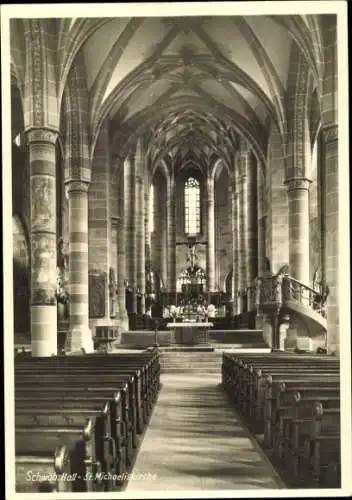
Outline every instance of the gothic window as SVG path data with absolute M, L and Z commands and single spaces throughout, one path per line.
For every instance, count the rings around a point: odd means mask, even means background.
M 152 183 L 150 188 L 149 205 L 149 232 L 152 233 L 154 232 L 155 228 L 154 224 L 155 220 L 155 213 L 154 194 L 154 186 Z
M 192 177 L 190 177 L 186 180 L 184 189 L 185 199 L 185 233 L 188 235 L 196 235 L 200 233 L 200 188 L 199 181 Z

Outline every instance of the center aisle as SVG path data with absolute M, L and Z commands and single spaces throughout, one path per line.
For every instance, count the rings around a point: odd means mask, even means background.
M 235 410 L 230 404 L 220 385 L 220 379 L 213 375 L 200 376 L 196 374 L 163 374 L 161 378 L 162 388 L 134 467 L 132 476 L 126 488 L 126 492 L 141 491 L 149 491 L 243 489 L 270 489 L 285 488 L 284 484 L 250 433 L 242 424 Z

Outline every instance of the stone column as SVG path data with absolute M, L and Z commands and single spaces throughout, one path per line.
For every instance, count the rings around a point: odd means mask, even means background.
M 168 219 L 167 210 L 163 211 L 159 218 L 160 224 L 160 272 L 161 278 L 164 288 L 168 286 L 168 274 L 167 270 L 168 266 Z M 162 203 L 162 206 L 167 206 L 167 202 L 165 190 L 162 194 L 159 188 L 158 192 L 158 196 L 157 200 Z
M 172 295 L 176 294 L 176 227 L 175 214 L 176 210 L 175 195 L 175 184 L 173 179 L 169 179 L 167 185 L 167 234 L 168 256 L 168 290 Z
M 266 215 L 264 212 L 263 187 L 262 184 L 262 173 L 258 164 L 257 173 L 257 231 L 257 244 L 258 266 L 258 276 L 262 276 L 264 272 L 265 266 L 265 227 Z
M 208 291 L 213 292 L 215 291 L 215 218 L 214 195 L 214 180 L 210 177 L 207 182 L 207 200 L 208 222 L 207 226 L 208 232 L 207 258 L 208 266 Z
M 141 294 L 140 307 L 140 313 L 145 315 L 145 287 L 146 283 L 145 276 L 145 235 L 144 206 L 144 183 L 143 174 L 141 171 L 141 165 L 139 165 L 136 174 L 136 211 L 135 215 L 136 225 L 135 230 L 137 239 L 136 252 L 137 276 L 137 285 Z
M 247 189 L 246 160 L 244 157 L 239 157 L 239 165 L 241 166 L 238 178 L 238 190 L 237 205 L 239 225 L 238 229 L 239 235 L 238 248 L 239 276 L 238 280 L 239 284 L 239 288 L 241 295 L 244 294 L 247 286 L 247 266 L 248 244 L 247 234 L 248 230 L 247 209 L 248 192 Z M 242 311 L 242 300 L 240 300 L 241 304 L 241 313 Z
M 145 279 L 145 293 L 147 293 L 146 284 L 147 279 L 146 270 L 150 272 L 151 268 L 151 236 L 149 222 L 149 218 L 154 215 L 149 212 L 150 196 L 150 183 L 147 175 L 145 176 L 144 193 L 144 208 L 145 206 L 144 215 L 144 243 L 145 263 L 144 267 Z M 147 296 L 145 295 L 145 299 L 146 308 L 147 310 Z M 149 306 L 149 299 L 148 304 Z
M 303 177 L 296 177 L 285 181 L 288 191 L 289 221 L 289 261 L 290 275 L 309 286 L 309 200 L 308 195 L 310 180 Z
M 117 221 L 117 271 L 118 293 L 117 302 L 118 300 L 118 313 L 119 325 L 121 330 L 128 330 L 129 325 L 128 322 L 128 317 L 126 309 L 126 290 L 125 286 L 126 276 L 126 268 L 125 237 L 124 218 L 120 216 Z M 123 205 L 123 197 L 119 204 Z
M 131 156 L 128 156 L 125 161 L 124 166 L 124 223 L 125 245 L 126 271 L 126 280 L 133 291 L 132 292 L 132 312 L 136 313 L 137 307 L 135 287 L 136 287 L 135 274 L 136 269 L 135 262 L 135 255 L 134 248 L 135 244 L 134 239 L 135 235 L 134 220 L 133 216 L 135 205 L 134 187 L 133 164 Z
M 347 295 L 340 278 L 343 267 L 342 260 L 348 261 L 348 257 L 340 255 L 346 251 L 343 246 L 345 243 L 344 229 L 339 220 L 342 214 L 348 212 L 345 201 L 339 191 L 339 169 L 338 146 L 338 128 L 337 124 L 332 124 L 323 128 L 324 148 L 324 166 L 322 167 L 324 178 L 323 184 L 324 188 L 323 201 L 324 213 L 323 217 L 325 232 L 324 236 L 325 275 L 326 284 L 329 288 L 329 292 L 326 305 L 327 327 L 327 350 L 328 354 L 332 354 L 339 355 L 341 338 L 340 335 L 346 335 L 345 324 L 339 320 L 343 317 L 343 310 L 349 310 Z
M 232 240 L 233 244 L 232 263 L 233 270 L 232 279 L 232 289 L 233 311 L 234 317 L 240 313 L 238 292 L 239 288 L 239 276 L 238 243 L 238 203 L 236 189 L 236 185 L 233 181 L 231 188 L 231 197 L 232 231 Z
M 27 132 L 27 138 L 29 150 L 30 178 L 30 225 L 31 259 L 31 340 L 32 356 L 50 356 L 57 353 L 57 330 L 56 277 L 57 255 L 56 230 L 56 159 L 55 146 L 58 135 L 56 131 L 44 129 L 32 129 Z
M 119 216 L 115 215 L 111 217 L 111 232 L 110 253 L 111 251 L 110 260 L 110 265 L 113 270 L 115 275 L 114 278 L 115 282 L 113 283 L 109 282 L 110 302 L 111 304 L 110 317 L 114 318 L 115 322 L 119 317 L 119 306 L 117 293 L 118 293 L 118 242 L 119 220 Z
M 256 170 L 257 168 L 255 160 L 251 152 L 249 152 L 247 159 L 248 164 L 247 167 L 247 180 L 246 184 L 247 188 L 246 211 L 245 213 L 246 219 L 246 247 L 247 251 L 246 256 L 246 280 L 247 286 L 251 286 L 257 275 L 258 267 L 258 251 L 257 244 L 258 246 L 257 238 L 258 240 L 257 231 L 257 187 Z
M 89 302 L 88 289 L 89 282 L 88 279 L 88 191 L 89 183 L 81 181 L 71 181 L 66 184 L 66 190 L 68 197 L 69 225 L 69 245 L 70 249 L 69 258 L 70 308 L 70 322 L 66 350 L 71 351 L 75 351 L 83 347 L 87 353 L 93 351 L 93 347 L 92 334 L 89 328 L 89 313 L 88 306 Z

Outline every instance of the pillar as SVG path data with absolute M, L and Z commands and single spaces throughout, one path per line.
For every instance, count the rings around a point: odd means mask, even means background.
M 238 295 L 239 285 L 239 271 L 238 248 L 238 204 L 236 188 L 235 182 L 233 182 L 231 186 L 231 193 L 232 233 L 233 252 L 232 255 L 232 266 L 233 270 L 232 279 L 232 289 L 233 311 L 234 316 L 238 315 L 240 311 L 239 305 L 240 303 Z
M 89 183 L 81 181 L 71 181 L 66 184 L 66 190 L 68 197 L 69 227 L 69 246 L 70 250 L 69 257 L 70 309 L 70 322 L 66 348 L 67 351 L 75 351 L 83 347 L 87 353 L 93 350 L 92 334 L 89 328 L 89 311 L 88 306 L 89 302 L 88 289 L 89 282 L 88 279 L 88 191 Z
M 296 279 L 308 285 L 309 285 L 309 200 L 308 195 L 310 180 L 303 177 L 296 177 L 285 181 L 288 191 L 289 223 L 289 262 L 290 274 Z
M 168 219 L 167 210 L 161 213 L 158 219 L 160 222 L 160 273 L 161 279 L 163 286 L 167 288 L 168 278 L 168 271 L 167 273 L 168 265 Z M 159 186 L 158 191 L 158 202 L 162 203 L 157 206 L 167 206 L 167 194 L 164 189 L 162 193 Z
M 117 274 L 118 294 L 117 298 L 118 306 L 118 314 L 119 326 L 121 330 L 128 330 L 128 317 L 126 307 L 126 289 L 125 285 L 126 279 L 126 264 L 125 241 L 126 237 L 124 223 L 124 219 L 121 215 L 117 220 Z M 122 206 L 123 204 L 123 198 L 122 195 L 119 201 Z M 123 213 L 121 209 L 120 214 Z
M 151 185 L 149 181 L 147 174 L 145 178 L 144 189 L 144 208 L 145 206 L 144 215 L 144 244 L 145 262 L 144 266 L 145 280 L 145 307 L 147 313 L 147 275 L 146 273 L 151 271 L 151 235 L 150 231 L 149 218 L 154 215 L 149 212 L 150 198 L 150 193 Z M 148 306 L 150 312 L 150 303 L 148 298 Z
M 168 289 L 172 296 L 176 295 L 176 226 L 175 215 L 176 211 L 175 194 L 175 187 L 174 180 L 170 179 L 167 184 L 167 234 L 168 258 L 168 264 L 167 268 L 168 274 Z
M 126 280 L 129 286 L 132 290 L 132 312 L 137 313 L 136 289 L 136 278 L 135 273 L 136 269 L 135 262 L 135 251 L 134 253 L 135 244 L 134 237 L 135 239 L 134 218 L 133 214 L 135 206 L 134 186 L 133 165 L 131 156 L 129 156 L 125 159 L 124 166 L 124 223 L 125 245 L 126 271 Z
M 265 249 L 266 227 L 265 229 L 266 221 L 266 215 L 264 212 L 264 202 L 263 198 L 264 194 L 263 184 L 264 180 L 262 171 L 258 164 L 257 171 L 257 247 L 258 265 L 257 263 L 258 270 L 257 275 L 262 276 L 264 272 L 265 268 L 265 259 L 266 253 Z
M 247 273 L 248 239 L 247 235 L 248 231 L 247 204 L 248 200 L 247 177 L 247 153 L 238 155 L 238 183 L 237 196 L 238 230 L 239 235 L 238 248 L 239 276 L 238 280 L 241 297 L 245 293 L 248 281 Z M 240 300 L 241 304 L 241 313 L 242 311 L 242 300 Z
M 246 282 L 247 286 L 252 286 L 253 282 L 257 275 L 258 271 L 258 252 L 257 219 L 257 168 L 256 161 L 252 153 L 249 151 L 247 161 L 248 162 L 247 169 L 247 178 L 246 182 L 247 188 L 246 211 L 245 213 L 246 219 L 246 247 L 247 251 L 246 256 Z
M 144 202 L 144 175 L 141 157 L 136 157 L 135 162 L 136 171 L 135 182 L 136 199 L 135 222 L 136 246 L 135 251 L 135 255 L 137 278 L 137 286 L 139 290 L 141 298 L 140 301 L 140 313 L 145 315 L 145 288 L 146 284 L 145 275 L 145 226 L 144 213 L 145 209 Z
M 343 307 L 348 308 L 348 301 L 341 277 L 342 272 L 348 273 L 347 266 L 341 268 L 341 255 L 344 251 L 341 244 L 345 244 L 345 236 L 339 220 L 342 214 L 348 213 L 345 201 L 339 192 L 339 184 L 341 172 L 339 172 L 338 153 L 338 128 L 337 124 L 332 124 L 323 128 L 324 148 L 324 166 L 322 167 L 324 178 L 324 222 L 325 232 L 323 236 L 325 240 L 325 280 L 329 290 L 326 306 L 327 326 L 327 353 L 339 355 L 340 349 L 340 330 L 342 335 L 346 333 L 345 324 L 339 320 L 342 316 Z
M 55 146 L 58 135 L 56 131 L 44 129 L 32 129 L 27 132 L 27 138 L 29 150 L 30 178 L 30 230 L 31 252 L 31 300 L 30 305 L 31 317 L 30 321 L 31 327 L 31 340 L 32 356 L 50 356 L 57 353 L 57 319 L 56 286 L 57 247 L 56 240 L 56 161 Z
M 207 253 L 208 271 L 208 289 L 211 293 L 215 291 L 215 217 L 214 194 L 214 179 L 209 178 L 207 182 L 207 203 L 208 219 L 207 223 L 208 235 Z

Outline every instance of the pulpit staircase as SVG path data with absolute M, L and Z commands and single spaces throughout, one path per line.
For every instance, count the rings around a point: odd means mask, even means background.
M 327 321 L 325 308 L 326 298 L 326 294 L 319 292 L 297 280 L 287 274 L 281 274 L 273 276 L 258 278 L 255 286 L 252 286 L 247 289 L 248 311 L 263 312 L 272 318 L 275 332 L 274 337 L 274 344 L 278 344 L 278 332 L 280 324 L 284 321 L 285 317 L 294 314 L 302 319 L 305 325 L 306 331 L 316 336 L 326 334 L 327 326 Z

